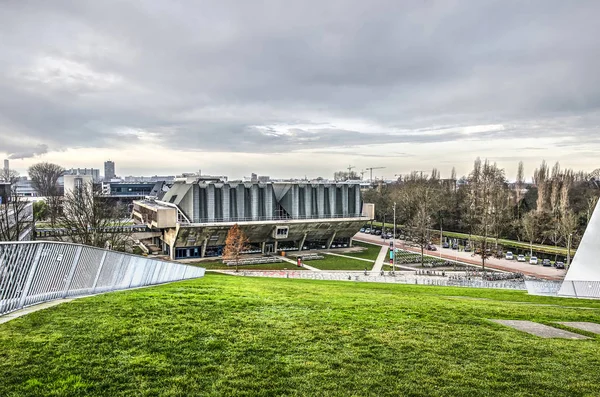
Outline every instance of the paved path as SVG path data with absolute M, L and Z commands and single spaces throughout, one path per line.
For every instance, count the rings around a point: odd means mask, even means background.
M 342 257 L 358 260 L 364 261 L 366 262 L 373 263 L 376 261 L 372 260 L 363 258 L 359 258 L 347 255 L 340 254 L 334 253 L 325 252 L 325 254 L 330 255 Z
M 486 261 L 486 267 L 492 268 L 498 270 L 512 272 L 518 272 L 535 277 L 553 280 L 563 280 L 567 270 L 550 267 L 544 267 L 540 265 L 531 265 L 527 263 L 506 260 L 504 259 L 488 258 Z M 478 256 L 471 257 L 472 253 L 448 249 L 440 249 L 438 246 L 438 251 L 429 251 L 425 250 L 425 254 L 435 257 L 440 257 L 444 259 L 458 261 L 470 265 L 481 266 L 481 258 Z M 389 240 L 384 240 L 379 236 L 370 235 L 363 233 L 358 233 L 354 236 L 354 240 L 366 242 L 378 245 L 389 246 Z M 400 240 L 395 240 L 396 247 L 408 251 L 420 253 L 420 248 L 406 246 L 404 241 Z
M 305 264 L 303 263 L 303 268 L 313 271 L 320 271 L 322 270 Z M 281 257 L 281 259 L 296 266 L 297 266 L 297 261 L 292 260 L 286 257 Z
M 589 337 L 571 332 L 541 324 L 529 321 L 519 320 L 490 320 L 496 323 L 504 325 L 530 334 L 544 338 L 552 338 L 575 339 L 589 339 Z
M 371 271 L 374 272 L 380 272 L 387 257 L 388 246 L 382 246 L 374 265 Z
M 34 312 L 58 305 L 62 303 L 69 302 L 77 298 L 68 298 L 66 299 L 59 299 L 47 302 L 45 302 L 35 305 L 29 306 L 19 310 L 0 316 L 0 324 L 5 323 L 11 320 L 28 314 Z

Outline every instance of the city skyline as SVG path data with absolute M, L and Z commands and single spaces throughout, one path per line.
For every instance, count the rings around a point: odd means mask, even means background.
M 117 163 L 117 175 L 170 175 L 194 171 L 240 178 L 253 172 L 279 177 L 330 177 L 351 165 L 357 172 L 368 167 L 387 167 L 373 176 L 390 178 L 414 170 L 439 169 L 445 178 L 454 165 L 459 176 L 468 173 L 476 156 L 497 162 L 513 180 L 519 160 L 524 162 L 527 179 L 543 159 L 552 164 L 558 160 L 562 167 L 591 172 L 600 167 L 600 80 L 596 72 L 600 63 L 599 27 L 595 22 L 600 4 L 593 1 L 576 2 L 544 1 L 513 4 L 504 2 L 426 1 L 410 4 L 389 1 L 332 3 L 306 2 L 291 4 L 267 3 L 263 8 L 231 1 L 207 3 L 154 1 L 136 4 L 61 1 L 32 6 L 19 1 L 2 5 L 0 32 L 7 39 L 0 42 L 0 86 L 5 94 L 0 100 L 0 157 L 11 159 L 12 167 L 24 175 L 28 166 L 44 160 L 68 167 L 99 167 L 109 158 Z

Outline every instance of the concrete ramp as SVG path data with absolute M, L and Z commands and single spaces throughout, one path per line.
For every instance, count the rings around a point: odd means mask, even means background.
M 490 320 L 496 323 L 516 329 L 539 337 L 546 338 L 578 339 L 589 339 L 588 337 L 578 334 L 560 329 L 529 321 L 517 320 Z
M 589 322 L 559 322 L 558 324 L 564 325 L 573 328 L 578 329 L 596 334 L 600 334 L 600 324 L 593 323 Z

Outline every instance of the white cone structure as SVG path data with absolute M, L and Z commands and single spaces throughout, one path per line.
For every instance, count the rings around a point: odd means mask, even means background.
M 558 293 L 559 296 L 564 296 L 584 298 L 600 298 L 600 200 L 596 206 L 579 246 Z

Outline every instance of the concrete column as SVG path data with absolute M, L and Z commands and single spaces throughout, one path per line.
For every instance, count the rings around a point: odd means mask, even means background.
M 265 207 L 266 219 L 268 220 L 272 219 L 274 210 L 273 205 L 273 188 L 272 184 L 267 184 L 265 188 Z
M 279 241 L 275 240 L 274 245 L 274 253 L 276 253 L 278 249 L 278 242 Z
M 237 185 L 236 190 L 237 212 L 238 218 L 243 218 L 246 216 L 245 211 L 245 199 L 244 195 L 245 191 L 245 188 L 243 183 L 241 183 Z
M 206 249 L 208 241 L 208 238 L 207 238 L 205 239 L 204 239 L 201 251 L 201 258 L 204 258 L 205 256 Z
M 311 202 L 312 198 L 311 189 L 311 185 L 307 184 L 304 190 L 304 202 L 305 206 L 304 210 L 305 212 L 306 218 L 310 218 L 311 216 Z
M 355 203 L 356 212 L 356 216 L 361 216 L 361 200 L 360 189 L 360 185 L 356 185 L 355 188 L 355 199 L 356 205 Z
M 336 236 L 337 231 L 334 231 L 334 232 L 328 241 L 327 248 L 328 249 L 330 249 L 333 242 Z
M 207 186 L 207 218 L 209 222 L 214 222 L 215 218 L 215 188 L 214 184 L 211 184 Z
M 252 184 L 250 191 L 251 191 L 251 209 L 252 213 L 251 216 L 253 221 L 255 221 L 259 219 L 259 189 L 258 184 Z
M 297 219 L 299 215 L 299 188 L 297 184 L 293 184 L 291 189 L 292 191 L 292 217 L 293 219 Z
M 229 185 L 224 184 L 222 188 L 222 196 L 221 194 L 222 199 L 223 221 L 227 222 L 228 221 L 230 220 L 230 189 Z
M 302 240 L 301 239 L 300 244 L 298 248 L 298 251 L 302 251 L 307 235 L 307 233 L 304 233 Z
M 171 260 L 175 260 L 175 242 L 171 243 L 173 244 L 169 244 L 170 250 L 170 258 Z
M 348 189 L 348 185 L 344 184 L 343 186 L 342 184 L 342 213 L 344 217 L 348 216 Z
M 319 219 L 324 217 L 325 201 L 324 184 L 319 184 L 318 186 L 317 184 L 317 207 L 318 215 Z
M 336 212 L 336 201 L 337 195 L 336 197 L 337 188 L 335 184 L 334 184 L 330 186 L 329 193 L 329 197 L 331 216 L 335 218 Z
M 263 241 L 261 244 L 261 252 L 264 256 L 265 253 L 265 250 L 266 242 Z

